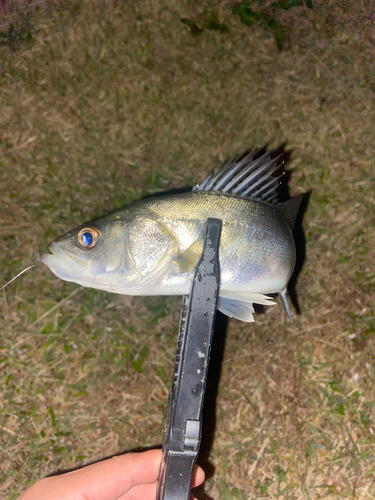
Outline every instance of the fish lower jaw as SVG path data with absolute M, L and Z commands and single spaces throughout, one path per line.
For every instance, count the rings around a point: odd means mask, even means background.
M 75 281 L 74 279 L 75 277 L 79 278 L 88 268 L 85 264 L 62 253 L 53 252 L 49 254 L 41 254 L 40 261 L 48 267 L 55 275 L 64 280 L 71 281 Z

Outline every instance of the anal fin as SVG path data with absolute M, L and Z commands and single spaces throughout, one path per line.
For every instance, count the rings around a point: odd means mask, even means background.
M 290 310 L 287 298 L 286 293 L 287 288 L 285 287 L 284 289 L 279 292 L 284 309 L 285 312 L 289 321 L 292 323 L 293 323 L 293 321 Z

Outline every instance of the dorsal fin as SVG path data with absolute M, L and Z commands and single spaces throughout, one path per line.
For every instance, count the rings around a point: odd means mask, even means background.
M 300 195 L 290 199 L 281 205 L 279 207 L 280 211 L 282 212 L 288 223 L 291 229 L 293 230 L 294 226 L 299 210 L 300 206 L 303 196 Z
M 201 191 L 220 192 L 250 198 L 254 200 L 276 204 L 278 203 L 278 198 L 277 189 L 280 183 L 279 180 L 282 174 L 276 177 L 272 177 L 274 173 L 281 168 L 283 162 L 280 162 L 281 155 L 272 159 L 273 150 L 257 157 L 258 149 L 245 155 L 244 157 L 237 161 L 237 156 L 228 161 L 217 173 L 212 169 L 201 184 L 194 187 L 193 192 Z

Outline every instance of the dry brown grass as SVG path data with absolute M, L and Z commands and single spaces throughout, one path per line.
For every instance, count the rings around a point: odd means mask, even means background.
M 217 405 L 217 427 L 210 458 L 216 469 L 206 484 L 206 493 L 215 498 L 303 499 L 374 498 L 374 325 L 375 285 L 374 170 L 374 59 L 373 8 L 370 1 L 326 2 L 312 10 L 299 7 L 280 13 L 280 20 L 291 28 L 291 50 L 279 52 L 271 35 L 262 27 L 247 28 L 232 12 L 230 2 L 97 2 L 84 1 L 49 7 L 40 2 L 31 15 L 32 39 L 0 47 L 0 171 L 1 268 L 4 282 L 35 259 L 51 240 L 68 229 L 158 189 L 185 186 L 230 155 L 253 145 L 286 143 L 292 154 L 292 193 L 313 190 L 304 221 L 307 255 L 297 286 L 302 313 L 291 326 L 285 322 L 279 306 L 269 310 L 251 325 L 229 320 Z M 177 298 L 130 298 L 84 289 L 59 281 L 40 265 L 0 293 L 0 378 L 1 479 L 0 496 L 14 499 L 28 484 L 53 471 L 73 467 L 129 448 L 160 444 L 164 409 L 172 372 L 180 302 Z M 223 33 L 205 29 L 196 37 L 180 18 L 188 18 L 202 26 L 213 12 L 229 29 Z M 5 31 L 7 20 L 4 16 L 0 29 Z

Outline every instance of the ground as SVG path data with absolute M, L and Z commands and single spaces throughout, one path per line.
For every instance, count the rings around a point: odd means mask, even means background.
M 291 194 L 311 192 L 303 222 L 306 257 L 295 286 L 301 314 L 293 310 L 294 324 L 288 324 L 279 304 L 256 316 L 256 323 L 246 324 L 219 316 L 209 389 L 202 459 L 208 478 L 198 498 L 231 499 L 375 499 L 374 470 L 375 239 L 374 200 L 375 131 L 374 10 L 372 1 L 256 2 L 173 2 L 168 0 L 69 2 L 17 2 L 0 3 L 0 193 L 1 279 L 4 283 L 35 261 L 53 239 L 77 225 L 157 191 L 188 186 L 235 153 L 257 146 L 277 147 L 283 145 L 290 152 Z M 57 470 L 68 469 L 133 448 L 161 445 L 166 399 L 171 381 L 181 298 L 176 297 L 132 298 L 83 288 L 58 280 L 41 263 L 0 292 L 0 427 L 1 431 L 0 498 L 15 499 L 30 483 Z

